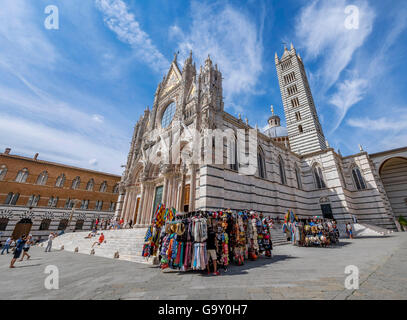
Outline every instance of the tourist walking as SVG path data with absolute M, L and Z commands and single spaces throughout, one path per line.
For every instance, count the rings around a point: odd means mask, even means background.
M 27 260 L 30 259 L 31 256 L 28 253 L 29 250 L 32 243 L 32 236 L 28 236 L 25 241 L 25 242 L 23 246 L 23 254 L 20 260 L 21 261 L 23 261 L 24 257 L 27 256 Z
M 10 268 L 15 268 L 14 265 L 16 261 L 20 256 L 23 249 L 23 248 L 25 241 L 26 236 L 25 235 L 21 235 L 23 236 L 17 240 L 16 243 L 15 250 L 13 256 L 13 257 L 10 264 Z
M 48 236 L 48 241 L 47 246 L 45 250 L 45 252 L 51 252 L 52 244 L 52 242 L 55 237 L 53 233 L 50 233 L 49 238 Z
M 5 250 L 7 251 L 6 253 L 8 254 L 9 253 L 10 245 L 12 241 L 11 237 L 8 237 L 5 243 L 3 248 L 2 249 L 1 254 L 2 256 Z

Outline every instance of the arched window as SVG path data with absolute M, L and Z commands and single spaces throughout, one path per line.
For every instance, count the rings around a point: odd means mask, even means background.
M 116 184 L 113 189 L 113 193 L 117 193 L 115 194 L 119 193 L 119 184 Z
M 321 189 L 326 188 L 326 185 L 323 176 L 321 167 L 319 165 L 315 165 L 313 169 L 313 173 L 315 181 L 316 187 L 317 189 Z
M 295 166 L 295 172 L 297 183 L 297 185 L 298 189 L 302 189 L 302 185 L 301 174 L 300 170 L 297 165 L 296 163 Z
M 94 182 L 93 178 L 89 180 L 87 184 L 86 189 L 88 191 L 93 191 L 94 183 Z
M 257 158 L 258 164 L 258 174 L 260 178 L 266 178 L 266 174 L 265 159 L 263 151 L 261 148 L 258 148 Z
M 234 134 L 228 141 L 229 147 L 229 156 L 230 162 L 229 166 L 231 170 L 239 171 L 238 170 L 238 153 L 237 138 Z
M 352 170 L 352 175 L 355 185 L 358 190 L 362 190 L 366 189 L 366 185 L 359 168 L 358 167 L 354 167 Z
M 65 203 L 65 208 L 68 209 L 72 209 L 74 204 L 73 200 L 69 198 L 68 198 Z
M 33 207 L 37 206 L 40 199 L 40 195 L 31 195 L 27 203 L 28 208 L 29 207 Z
M 80 209 L 86 209 L 84 210 L 88 209 L 89 204 L 89 200 L 82 200 Z
M 279 166 L 279 168 L 281 183 L 285 185 L 287 184 L 286 176 L 285 171 L 285 167 L 283 159 L 282 159 L 280 155 L 278 158 Z
M 303 133 L 303 129 L 302 125 L 299 125 L 298 128 L 300 134 Z
M 48 207 L 54 207 L 54 209 L 57 205 L 59 198 L 57 197 L 51 196 L 49 199 L 48 203 Z
M 79 188 L 80 184 L 80 178 L 78 175 L 72 182 L 72 184 L 71 188 L 75 190 Z
M 99 211 L 101 211 L 103 206 L 103 201 L 101 201 L 97 200 L 96 202 L 95 209 Z
M 102 192 L 106 192 L 107 186 L 107 182 L 105 181 L 101 184 L 100 189 L 99 191 Z
M 172 121 L 176 111 L 176 106 L 175 102 L 173 102 L 168 105 L 163 113 L 161 122 L 162 128 L 167 128 Z
M 38 177 L 36 183 L 38 185 L 44 185 L 46 184 L 48 179 L 48 175 L 47 171 L 43 171 Z
M 6 165 L 2 165 L 0 168 L 0 181 L 4 180 L 5 177 L 8 170 Z
M 66 175 L 62 174 L 57 178 L 55 186 L 58 187 L 63 187 L 65 182 L 66 177 L 64 176 Z
M 18 173 L 15 181 L 21 183 L 25 183 L 28 177 L 29 173 L 27 168 L 23 168 L 25 169 L 20 170 Z
M 6 198 L 5 203 L 5 204 L 10 205 L 16 205 L 20 195 L 19 193 L 14 194 L 11 192 L 9 193 L 8 194 Z

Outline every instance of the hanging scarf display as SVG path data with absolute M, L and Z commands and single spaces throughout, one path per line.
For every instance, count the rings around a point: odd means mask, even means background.
M 211 239 L 216 243 L 211 242 L 211 249 L 215 248 L 217 267 L 226 270 L 232 261 L 237 265 L 243 265 L 246 259 L 255 260 L 261 255 L 268 257 L 272 256 L 271 228 L 272 224 L 271 220 L 265 218 L 260 214 L 245 211 L 233 212 L 231 210 L 211 212 L 181 213 L 177 214 L 174 208 L 165 208 L 164 204 L 159 204 L 156 209 L 152 224 L 147 228 L 143 250 L 143 257 L 159 256 L 160 266 L 163 270 L 169 268 L 182 271 L 195 270 L 201 271 L 206 269 L 209 263 L 213 263 L 212 258 L 209 261 L 207 244 L 209 229 L 211 233 Z M 287 215 L 288 222 L 291 215 Z

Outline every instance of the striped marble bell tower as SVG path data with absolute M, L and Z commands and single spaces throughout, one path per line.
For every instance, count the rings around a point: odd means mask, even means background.
M 275 61 L 284 109 L 287 125 L 289 141 L 292 151 L 301 154 L 306 154 L 326 149 L 326 143 L 323 131 L 319 121 L 316 109 L 302 60 L 291 43 L 290 51 L 286 47 L 280 60 L 276 52 L 275 57 Z

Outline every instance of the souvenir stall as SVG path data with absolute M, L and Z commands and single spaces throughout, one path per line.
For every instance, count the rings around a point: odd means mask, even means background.
M 289 238 L 294 245 L 310 247 L 310 246 L 325 247 L 339 243 L 339 232 L 337 228 L 336 223 L 334 220 L 324 218 L 319 216 L 315 216 L 308 218 L 300 219 L 291 211 L 286 214 L 283 227 L 283 231 L 287 233 L 287 238 Z
M 207 268 L 208 262 L 207 242 L 209 233 L 214 234 L 216 246 L 216 262 L 218 267 L 227 270 L 229 264 L 234 263 L 238 265 L 243 265 L 245 260 L 256 260 L 262 253 L 266 257 L 272 257 L 272 244 L 270 230 L 272 226 L 271 220 L 252 211 L 234 212 L 230 210 L 213 212 L 201 211 L 186 213 L 176 213 L 174 209 L 168 210 L 162 205 L 158 205 L 152 225 L 148 229 L 143 250 L 143 257 L 158 256 L 160 263 L 161 269 L 177 269 L 181 271 L 196 270 L 203 270 Z

